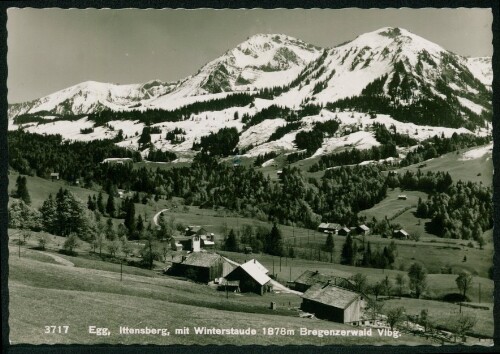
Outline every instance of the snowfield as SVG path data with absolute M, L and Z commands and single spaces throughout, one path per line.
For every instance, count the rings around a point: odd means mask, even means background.
M 355 111 L 331 111 L 324 109 L 317 115 L 303 117 L 301 129 L 290 132 L 276 141 L 267 142 L 277 128 L 287 124 L 285 117 L 272 117 L 244 131 L 243 115 L 252 116 L 273 104 L 297 110 L 303 104 L 325 105 L 340 99 L 361 94 L 366 85 L 387 74 L 387 81 L 377 89 L 383 94 L 389 93 L 389 84 L 401 70 L 417 77 L 413 97 L 406 101 L 401 99 L 398 104 L 408 104 L 426 94 L 434 98 L 431 94 L 447 99 L 436 83 L 446 72 L 449 84 L 461 106 L 479 114 L 491 109 L 489 105 L 484 107 L 466 98 L 485 90 L 477 80 L 465 85 L 463 81 L 452 79 L 459 74 L 472 74 L 489 89 L 492 81 L 492 69 L 491 58 L 467 58 L 456 55 L 429 41 L 406 30 L 387 27 L 359 36 L 351 41 L 333 48 L 319 48 L 283 34 L 260 34 L 250 37 L 239 45 L 204 65 L 194 74 L 176 82 L 151 81 L 147 83 L 122 85 L 89 81 L 78 84 L 33 101 L 11 105 L 9 109 L 9 131 L 19 128 L 12 119 L 19 114 L 51 111 L 46 124 L 28 123 L 21 127 L 29 132 L 41 134 L 61 134 L 64 139 L 83 141 L 114 138 L 121 128 L 125 139 L 116 145 L 138 150 L 138 141 L 145 125 L 137 120 L 110 121 L 106 126 L 94 127 L 94 123 L 86 118 L 70 121 L 53 121 L 57 114 L 87 114 L 107 109 L 118 111 L 157 109 L 172 110 L 192 103 L 224 98 L 234 93 L 257 94 L 259 89 L 288 85 L 302 73 L 301 79 L 278 96 L 271 99 L 255 98 L 253 104 L 190 115 L 186 120 L 177 122 L 163 122 L 152 125 L 162 132 L 151 136 L 154 148 L 164 151 L 172 151 L 192 156 L 192 146 L 205 136 L 225 128 L 235 127 L 240 134 L 238 148 L 247 150 L 244 156 L 252 157 L 273 151 L 287 153 L 298 152 L 294 142 L 297 132 L 312 130 L 315 123 L 336 120 L 340 125 L 337 134 L 326 138 L 312 157 L 333 153 L 337 150 L 352 147 L 365 150 L 378 145 L 373 133 L 373 124 L 378 123 L 420 141 L 436 136 L 451 137 L 454 133 L 484 136 L 490 133 L 490 123 L 486 122 L 487 129 L 477 128 L 475 133 L 464 128 L 459 129 L 419 125 L 397 121 L 387 114 L 376 114 L 372 119 L 369 114 Z M 186 133 L 178 135 L 185 141 L 175 144 L 166 139 L 166 134 L 177 128 Z M 81 129 L 94 128 L 92 133 L 82 134 Z M 147 155 L 147 149 L 141 153 Z
M 478 148 L 470 150 L 464 153 L 460 159 L 458 160 L 470 160 L 482 158 L 484 156 L 488 154 L 491 155 L 493 147 L 493 143 L 490 144 L 479 148 Z

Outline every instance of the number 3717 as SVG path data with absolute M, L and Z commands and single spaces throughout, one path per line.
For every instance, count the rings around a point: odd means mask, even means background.
M 55 326 L 44 326 L 44 333 L 47 334 L 67 334 L 69 329 L 69 326 L 65 325 L 61 326 L 57 326 L 53 325 Z

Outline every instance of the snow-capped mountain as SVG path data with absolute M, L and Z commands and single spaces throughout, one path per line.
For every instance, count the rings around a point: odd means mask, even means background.
M 167 83 L 157 80 L 142 84 L 120 85 L 91 82 L 82 83 L 30 102 L 9 106 L 10 129 L 16 129 L 21 125 L 29 131 L 50 134 L 60 133 L 67 139 L 86 140 L 115 137 L 120 128 L 123 132 L 124 139 L 116 144 L 137 149 L 137 141 L 145 122 L 136 114 L 96 126 L 90 134 L 80 131 L 95 126 L 85 115 L 105 110 L 114 111 L 142 111 L 149 109 L 164 109 L 171 110 L 196 103 L 214 100 L 229 100 L 228 94 L 245 93 L 252 96 L 251 103 L 244 106 L 226 104 L 221 108 L 183 112 L 182 119 L 154 122 L 162 134 L 152 134 L 152 143 L 160 150 L 187 151 L 202 137 L 225 127 L 235 127 L 240 133 L 239 147 L 252 155 L 274 150 L 293 151 L 295 135 L 299 132 L 310 130 L 315 122 L 334 119 L 340 122 L 342 129 L 357 124 L 366 128 L 376 122 L 397 127 L 399 131 L 414 132 L 418 140 L 437 134 L 450 135 L 454 133 L 473 132 L 477 134 L 487 134 L 492 110 L 491 95 L 492 70 L 490 58 L 468 58 L 457 55 L 404 29 L 388 27 L 360 35 L 356 39 L 333 48 L 319 48 L 283 34 L 261 34 L 253 36 L 233 49 L 205 65 L 195 74 L 177 82 Z M 314 105 L 323 107 L 319 114 L 303 117 L 301 125 L 276 139 L 271 139 L 273 132 L 287 124 L 286 117 L 278 115 L 250 125 L 243 117 L 251 117 L 271 106 L 279 106 L 298 111 L 305 105 Z M 330 153 L 333 147 L 346 145 L 363 147 L 376 143 L 370 131 L 359 132 L 338 142 L 332 136 L 316 154 Z M 183 130 L 183 138 L 175 143 L 163 137 L 175 129 Z
M 287 84 L 296 77 L 306 64 L 320 56 L 321 49 L 294 38 L 281 34 L 267 35 L 258 33 L 225 54 L 203 66 L 196 74 L 174 83 L 166 83 L 156 80 L 143 84 L 119 85 L 88 81 L 62 90 L 39 99 L 24 103 L 14 104 L 9 107 L 9 118 L 27 113 L 48 112 L 59 114 L 86 114 L 108 109 L 115 111 L 152 108 L 172 109 L 187 104 L 219 97 L 225 97 L 224 93 L 254 91 L 261 88 Z

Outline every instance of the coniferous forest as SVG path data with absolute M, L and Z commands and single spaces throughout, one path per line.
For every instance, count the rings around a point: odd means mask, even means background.
M 346 225 L 355 225 L 364 221 L 375 225 L 376 221 L 363 219 L 358 212 L 372 207 L 386 197 L 388 188 L 399 188 L 424 192 L 429 195 L 428 200 L 419 203 L 418 210 L 419 216 L 432 219 L 428 230 L 438 236 L 457 238 L 477 238 L 480 232 L 492 228 L 492 188 L 469 182 L 453 181 L 449 174 L 440 172 L 415 173 L 409 172 L 396 176 L 386 173 L 384 165 L 348 166 L 327 170 L 321 179 L 306 178 L 298 168 L 284 168 L 279 182 L 273 181 L 252 167 L 239 166 L 235 167 L 221 162 L 217 156 L 225 156 L 231 152 L 232 144 L 220 144 L 221 141 L 230 141 L 232 132 L 229 128 L 227 133 L 215 134 L 202 141 L 203 148 L 190 166 L 165 169 L 138 168 L 130 164 L 118 164 L 100 163 L 107 157 L 128 157 L 140 162 L 140 154 L 116 146 L 110 141 L 95 141 L 91 143 L 66 142 L 57 136 L 44 136 L 18 131 L 8 133 L 11 146 L 9 166 L 23 174 L 47 177 L 52 172 L 59 172 L 62 178 L 72 182 L 81 178 L 88 187 L 94 184 L 106 186 L 112 181 L 114 187 L 164 198 L 179 197 L 184 198 L 186 204 L 208 208 L 220 206 L 239 213 L 244 216 L 286 224 L 294 224 L 314 229 L 323 220 L 330 220 Z M 461 147 L 480 142 L 480 138 L 454 136 L 449 139 L 434 138 L 432 148 L 439 154 Z M 363 151 L 353 150 L 344 153 L 326 156 L 322 160 L 335 157 L 341 165 L 350 162 L 356 163 L 362 160 Z M 62 194 L 47 202 L 49 206 L 69 196 Z M 212 150 L 217 146 L 226 146 L 228 151 Z M 414 153 L 429 157 L 425 150 L 418 150 Z M 51 225 L 48 230 L 58 226 Z

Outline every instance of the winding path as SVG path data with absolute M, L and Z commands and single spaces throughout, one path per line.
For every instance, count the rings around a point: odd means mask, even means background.
M 158 225 L 158 218 L 160 214 L 164 212 L 170 210 L 168 209 L 164 209 L 155 214 L 153 218 L 153 222 L 154 222 L 157 227 Z
M 41 251 L 37 251 L 42 254 L 43 254 L 52 258 L 58 263 L 65 266 L 74 267 L 74 263 L 64 258 L 51 253 Z

